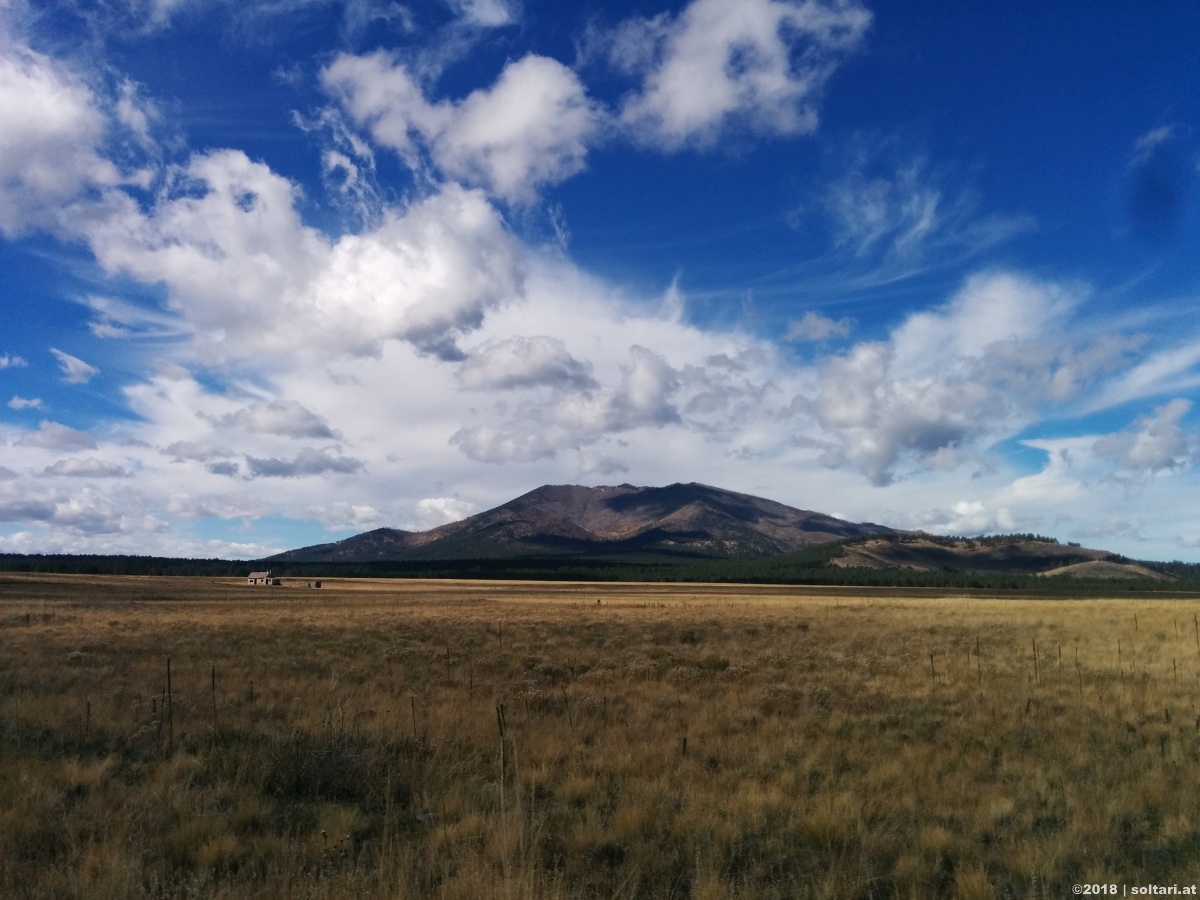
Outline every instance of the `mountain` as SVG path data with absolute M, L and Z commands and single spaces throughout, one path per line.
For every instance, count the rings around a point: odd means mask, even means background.
M 662 487 L 546 485 L 475 516 L 419 533 L 384 527 L 339 541 L 288 551 L 261 561 L 267 568 L 275 564 L 425 563 L 458 571 L 460 562 L 491 560 L 489 571 L 535 563 L 545 575 L 572 566 L 674 566 L 708 561 L 711 577 L 761 578 L 752 568 L 765 564 L 773 567 L 771 577 L 813 578 L 816 569 L 887 570 L 899 573 L 976 573 L 1002 577 L 1052 575 L 1092 579 L 1178 579 L 1109 553 L 1032 535 L 1012 535 L 967 539 L 900 531 L 872 523 L 855 523 L 760 498 L 694 483 Z
M 268 558 L 267 562 L 348 562 L 508 558 L 556 556 L 657 556 L 707 558 L 748 558 L 772 556 L 839 539 L 894 534 L 893 529 L 869 523 L 859 524 L 748 495 L 693 483 L 663 487 L 547 485 L 493 509 L 422 533 L 382 528 L 336 542 L 297 549 Z

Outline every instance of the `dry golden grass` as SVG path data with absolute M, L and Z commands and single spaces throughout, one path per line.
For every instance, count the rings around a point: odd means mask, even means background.
M 235 580 L 2 576 L 0 585 L 0 897 L 521 898 L 1058 897 L 1078 882 L 1169 883 L 1193 879 L 1200 854 L 1200 603 L 1189 600 L 1018 600 L 787 588 L 450 582 L 326 581 L 324 589 L 248 588 Z

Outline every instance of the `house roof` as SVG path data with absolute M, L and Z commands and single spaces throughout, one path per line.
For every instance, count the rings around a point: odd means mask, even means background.
M 249 578 L 254 579 L 267 578 L 271 577 L 271 573 L 268 571 L 263 571 L 261 572 L 251 572 L 248 577 Z

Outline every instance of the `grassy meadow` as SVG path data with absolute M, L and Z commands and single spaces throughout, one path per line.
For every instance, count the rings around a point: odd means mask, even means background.
M 0 580 L 0 896 L 7 898 L 783 898 L 1066 897 L 1075 883 L 1191 884 L 1200 874 L 1200 601 L 1189 599 L 994 599 L 884 590 L 681 585 L 327 581 L 322 589 L 248 587 L 236 579 L 1 575 Z

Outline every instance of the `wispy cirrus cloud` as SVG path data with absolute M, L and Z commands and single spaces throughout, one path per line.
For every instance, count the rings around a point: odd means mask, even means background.
M 86 384 L 99 373 L 99 369 L 76 357 L 54 348 L 49 349 L 58 361 L 62 380 L 68 384 Z
M 1181 129 L 1173 125 L 1164 125 L 1151 129 L 1136 140 L 1129 168 L 1128 207 L 1131 226 L 1144 239 L 1157 243 L 1167 240 L 1173 235 L 1181 220 L 1189 190 L 1196 180 L 1195 163 L 1189 160 L 1180 136 Z
M 322 180 L 331 202 L 353 226 L 352 230 L 372 230 L 378 226 L 384 214 L 386 189 L 380 185 L 377 177 L 375 152 L 369 142 L 357 133 L 341 110 L 334 107 L 325 107 L 310 116 L 294 112 L 292 118 L 295 125 L 321 143 Z
M 219 17 L 227 37 L 252 46 L 266 44 L 276 40 L 282 29 L 309 27 L 322 16 L 335 12 L 339 21 L 336 31 L 345 40 L 357 39 L 372 25 L 386 26 L 401 34 L 410 32 L 414 26 L 414 17 L 408 5 L 392 0 L 127 0 L 121 3 L 104 4 L 84 9 L 81 14 L 96 35 L 146 36 L 167 30 L 188 19 L 202 16 Z
M 511 0 L 447 0 L 451 8 L 455 10 L 464 22 L 471 25 L 487 28 L 496 28 L 515 24 L 520 18 L 520 4 Z
M 78 301 L 93 312 L 93 318 L 88 324 L 89 331 L 98 338 L 116 340 L 179 340 L 190 336 L 191 330 L 183 319 L 159 308 L 153 308 L 124 299 L 106 295 L 92 294 L 82 298 Z
M 837 170 L 811 209 L 826 218 L 835 250 L 866 267 L 869 280 L 894 281 L 934 268 L 969 259 L 1036 227 L 1029 215 L 984 213 L 977 192 L 966 178 L 947 170 L 938 170 L 923 155 L 903 151 L 892 141 L 868 141 L 860 137 L 840 156 Z
M 1185 393 L 1200 386 L 1200 339 L 1192 339 L 1174 346 L 1153 350 L 1133 366 L 1125 369 L 1099 390 L 1087 405 L 1089 411 L 1101 410 L 1136 400 L 1173 393 Z

